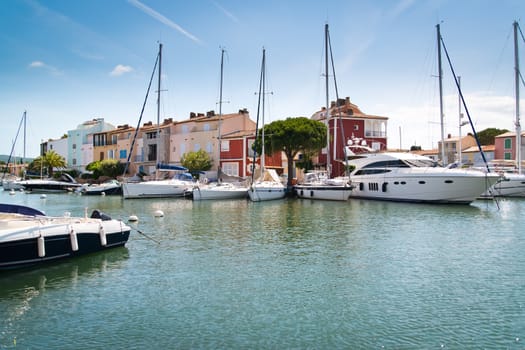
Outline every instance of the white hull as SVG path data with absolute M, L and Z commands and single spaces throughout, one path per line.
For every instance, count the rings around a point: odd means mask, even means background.
M 483 193 L 482 197 L 525 197 L 525 175 L 521 174 L 517 174 L 507 173 L 509 174 L 504 174 L 502 178 L 488 190 L 484 193 Z
M 210 200 L 233 199 L 245 199 L 247 196 L 248 188 L 234 185 L 228 183 L 217 185 L 219 184 L 213 184 L 199 185 L 194 187 L 192 192 L 193 200 Z
M 123 183 L 122 186 L 123 196 L 125 199 L 144 198 L 180 197 L 184 196 L 187 190 L 193 186 L 192 182 L 172 179 L 173 180 L 165 180 Z
M 0 269 L 9 269 L 40 264 L 45 262 L 82 255 L 124 245 L 128 240 L 131 228 L 119 220 L 111 219 L 106 215 L 97 211 L 93 212 L 92 217 L 71 217 L 67 215 L 63 217 L 49 217 L 40 212 L 28 213 L 26 207 L 3 205 L 2 210 L 8 210 L 0 212 Z M 17 207 L 23 209 L 22 214 L 17 213 Z
M 399 201 L 434 203 L 446 203 L 469 204 L 477 198 L 498 180 L 499 176 L 494 174 L 485 174 L 481 172 L 439 168 L 408 168 L 395 175 L 391 173 L 375 175 L 352 176 L 352 182 L 355 187 L 350 198 L 360 198 Z
M 305 184 L 303 185 L 296 185 L 295 187 L 296 193 L 299 198 L 310 199 L 324 200 L 341 201 L 347 201 L 350 197 L 352 193 L 352 186 L 342 185 Z
M 260 183 L 254 183 L 248 191 L 248 193 L 250 200 L 255 202 L 264 201 L 283 199 L 286 194 L 286 188 L 281 183 L 265 182 Z
M 21 183 L 21 180 L 3 180 L 2 183 L 3 189 L 7 191 L 14 190 L 23 190 L 23 187 Z
M 250 186 L 248 193 L 250 200 L 255 202 L 272 200 L 283 199 L 286 194 L 286 189 L 285 185 L 281 182 L 279 177 L 275 169 L 265 169 L 261 177 Z

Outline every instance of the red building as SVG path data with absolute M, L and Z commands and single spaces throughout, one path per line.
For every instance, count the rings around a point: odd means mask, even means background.
M 250 177 L 254 168 L 253 164 L 254 158 L 254 153 L 252 149 L 252 146 L 255 139 L 255 131 L 248 130 L 244 131 L 239 131 L 223 136 L 223 141 L 221 147 L 221 169 L 226 173 L 242 177 Z M 265 159 L 265 166 L 269 168 L 276 168 L 280 175 L 283 171 L 283 165 L 282 152 L 278 152 L 270 156 L 266 154 Z M 260 168 L 260 155 L 257 155 L 255 162 L 255 168 L 256 170 Z
M 344 175 L 344 146 L 347 145 L 349 140 L 353 142 L 366 143 L 367 146 L 377 150 L 387 150 L 387 117 L 364 114 L 358 106 L 350 102 L 349 96 L 345 99 L 341 99 L 331 102 L 329 117 L 330 153 L 331 175 L 332 177 Z M 326 169 L 327 157 L 326 147 L 320 153 L 314 163 L 315 168 Z M 311 118 L 326 123 L 326 108 L 323 107 L 320 111 L 316 112 Z

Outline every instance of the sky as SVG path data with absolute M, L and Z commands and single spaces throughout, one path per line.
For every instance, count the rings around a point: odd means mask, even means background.
M 221 50 L 225 49 L 222 112 L 231 114 L 245 107 L 256 120 L 259 80 L 263 47 L 266 51 L 266 122 L 298 116 L 309 117 L 325 105 L 324 44 L 324 26 L 328 23 L 339 98 L 347 97 L 366 114 L 388 117 L 388 148 L 407 148 L 417 144 L 425 149 L 436 148 L 441 137 L 437 58 L 436 24 L 440 25 L 441 34 L 455 72 L 461 79 L 462 92 L 476 132 L 490 128 L 514 130 L 515 106 L 513 21 L 524 27 L 525 0 L 371 0 L 367 1 L 347 0 L 271 0 L 261 1 L 239 0 L 46 0 L 0 0 L 0 115 L 1 121 L 0 154 L 10 154 L 23 113 L 27 112 L 26 137 L 26 157 L 38 157 L 40 141 L 58 138 L 89 119 L 102 118 L 115 126 L 126 124 L 137 126 L 160 42 L 163 46 L 161 101 L 161 119 L 187 120 L 191 112 L 219 111 Z M 444 134 L 459 135 L 459 112 L 458 93 L 447 60 L 443 55 Z M 156 121 L 156 84 L 147 100 L 142 122 Z M 14 154 L 23 156 L 23 137 L 19 135 Z M 330 78 L 330 99 L 335 100 L 333 74 Z M 520 66 L 525 67 L 525 50 L 520 48 Z M 463 126 L 460 133 L 472 132 L 470 126 Z M 525 46 L 521 37 L 518 45 Z

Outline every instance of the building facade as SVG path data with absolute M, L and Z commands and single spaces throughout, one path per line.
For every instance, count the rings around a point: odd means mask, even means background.
M 387 117 L 366 114 L 361 111 L 358 106 L 352 103 L 348 96 L 346 98 L 331 102 L 328 121 L 328 125 L 330 141 L 330 165 L 332 177 L 344 175 L 344 165 L 345 153 L 344 148 L 349 141 L 354 142 L 357 140 L 378 151 L 387 149 Z M 313 160 L 315 168 L 321 168 L 326 169 L 327 159 L 327 147 L 323 149 L 317 158 Z M 313 114 L 312 119 L 320 121 L 327 125 L 327 117 L 326 108 L 322 108 L 321 110 Z
M 79 125 L 75 130 L 69 130 L 67 134 L 68 146 L 67 158 L 66 158 L 68 166 L 73 169 L 83 172 L 88 164 L 94 160 L 91 159 L 84 159 L 84 155 L 89 154 L 89 150 L 93 141 L 88 140 L 88 135 L 116 129 L 113 125 L 105 122 L 103 118 L 96 118 Z

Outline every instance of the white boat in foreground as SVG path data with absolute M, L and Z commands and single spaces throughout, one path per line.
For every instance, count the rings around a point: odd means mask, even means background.
M 0 270 L 17 268 L 41 264 L 47 262 L 82 255 L 125 245 L 129 237 L 131 228 L 121 221 L 112 219 L 107 215 L 96 210 L 88 218 L 87 211 L 85 217 L 72 217 L 66 214 L 62 217 L 55 217 L 47 216 L 42 212 L 35 209 L 23 206 L 7 204 L 0 204 Z
M 486 173 L 481 171 L 466 169 L 454 169 L 439 167 L 436 162 L 429 158 L 411 153 L 403 153 L 387 152 L 383 153 L 364 153 L 355 155 L 349 160 L 349 164 L 355 168 L 350 175 L 354 187 L 350 198 L 360 198 L 382 200 L 410 202 L 469 204 L 477 198 L 500 179 L 500 175 L 493 173 Z

